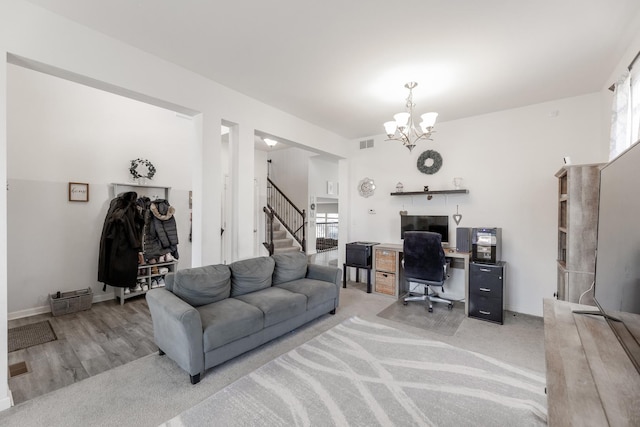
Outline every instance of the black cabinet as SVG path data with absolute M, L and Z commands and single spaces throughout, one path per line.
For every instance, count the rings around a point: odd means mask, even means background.
M 496 264 L 486 264 L 470 262 L 469 283 L 469 316 L 484 320 L 503 324 L 504 316 L 504 301 L 505 281 L 506 265 L 503 261 Z

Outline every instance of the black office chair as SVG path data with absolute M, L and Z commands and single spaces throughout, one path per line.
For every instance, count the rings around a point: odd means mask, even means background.
M 448 304 L 448 309 L 452 309 L 454 301 L 441 297 L 429 287 L 440 287 L 444 292 L 444 283 L 447 277 L 447 263 L 442 246 L 441 235 L 437 233 L 422 231 L 411 231 L 404 234 L 403 262 L 405 287 L 408 291 L 403 300 L 404 306 L 410 301 L 428 301 L 428 311 L 433 312 L 433 302 L 443 302 Z M 414 296 L 411 292 L 410 282 L 424 284 L 424 294 Z

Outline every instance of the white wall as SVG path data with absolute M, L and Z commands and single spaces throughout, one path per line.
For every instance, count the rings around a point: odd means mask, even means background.
M 348 241 L 400 242 L 399 210 L 407 210 L 409 214 L 428 214 L 453 215 L 458 210 L 462 216 L 461 227 L 488 226 L 502 227 L 503 236 L 503 259 L 508 262 L 506 301 L 507 309 L 523 313 L 542 315 L 542 299 L 553 295 L 556 289 L 557 215 L 557 183 L 554 174 L 562 165 L 563 156 L 570 156 L 574 164 L 604 161 L 601 150 L 601 95 L 597 93 L 438 124 L 432 142 L 420 142 L 411 153 L 398 142 L 385 141 L 383 136 L 375 137 L 375 148 L 360 150 L 357 140 L 351 143 L 349 183 L 351 195 Z M 438 196 L 429 201 L 423 196 L 390 196 L 398 182 L 403 182 L 405 191 L 419 191 L 427 184 L 431 190 L 453 189 L 453 177 L 464 177 L 463 187 L 469 189 L 469 194 Z M 443 166 L 435 175 L 425 175 L 418 171 L 416 164 L 418 156 L 427 149 L 434 149 L 443 156 Z M 365 177 L 374 178 L 377 188 L 374 196 L 367 198 L 360 197 L 356 190 L 358 182 Z M 450 241 L 455 242 L 455 222 L 450 218 Z M 376 214 L 369 214 L 368 209 L 374 209 Z
M 268 152 L 259 150 L 255 150 L 255 157 L 254 174 L 257 186 L 257 197 L 258 201 L 256 207 L 256 227 L 254 235 L 255 252 L 254 255 L 259 256 L 269 256 L 268 250 L 262 245 L 266 241 L 265 236 L 265 215 L 262 209 L 266 206 L 267 194 L 267 165 Z
M 180 266 L 191 267 L 191 244 L 189 240 L 189 215 L 188 194 L 191 185 L 189 152 L 188 148 L 195 137 L 193 121 L 167 110 L 14 65 L 8 65 L 8 212 L 8 297 L 10 318 L 48 311 L 48 295 L 55 292 L 92 287 L 95 301 L 113 298 L 113 288 L 108 288 L 106 295 L 97 281 L 98 250 L 101 232 L 109 202 L 114 196 L 110 183 L 130 182 L 129 161 L 136 158 L 149 159 L 158 170 L 150 184 L 171 187 L 169 200 L 175 208 L 179 237 Z M 89 183 L 90 199 L 88 203 L 70 202 L 66 199 L 69 181 Z
M 310 196 L 321 198 L 329 198 L 336 199 L 336 204 L 338 195 L 337 194 L 338 187 L 336 184 L 335 194 L 331 195 L 327 193 L 327 182 L 330 181 L 337 184 L 339 176 L 338 169 L 338 162 L 336 159 L 332 159 L 321 156 L 315 156 L 310 158 L 309 165 L 308 191 Z
M 293 147 L 268 152 L 268 158 L 271 159 L 270 172 L 270 178 L 281 191 L 300 209 L 307 209 L 308 201 L 308 182 L 309 160 L 314 154 L 301 148 Z

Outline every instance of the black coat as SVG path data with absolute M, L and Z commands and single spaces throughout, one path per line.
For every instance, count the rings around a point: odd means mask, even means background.
M 145 249 L 145 258 L 150 259 L 158 258 L 162 255 L 169 253 L 175 258 L 179 259 L 178 248 L 178 234 L 176 222 L 174 215 L 175 209 L 171 206 L 167 200 L 160 199 L 149 203 L 149 209 L 146 214 L 146 229 L 144 251 Z
M 144 220 L 139 209 L 136 204 L 137 194 L 133 192 L 128 192 L 120 195 L 111 201 L 109 209 L 105 219 L 100 244 L 98 274 L 99 281 L 114 287 L 135 287 L 138 268 L 138 254 L 142 249 L 142 236 L 144 224 Z

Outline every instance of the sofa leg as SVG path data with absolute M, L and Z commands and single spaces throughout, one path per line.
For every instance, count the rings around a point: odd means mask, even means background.
M 165 353 L 162 349 L 158 349 L 158 352 L 159 356 L 164 356 L 165 354 Z
M 194 385 L 200 382 L 200 373 L 194 375 L 190 375 L 190 378 L 191 384 L 195 384 Z
M 336 309 L 334 308 L 333 310 L 329 312 L 331 315 L 335 315 L 336 313 Z

